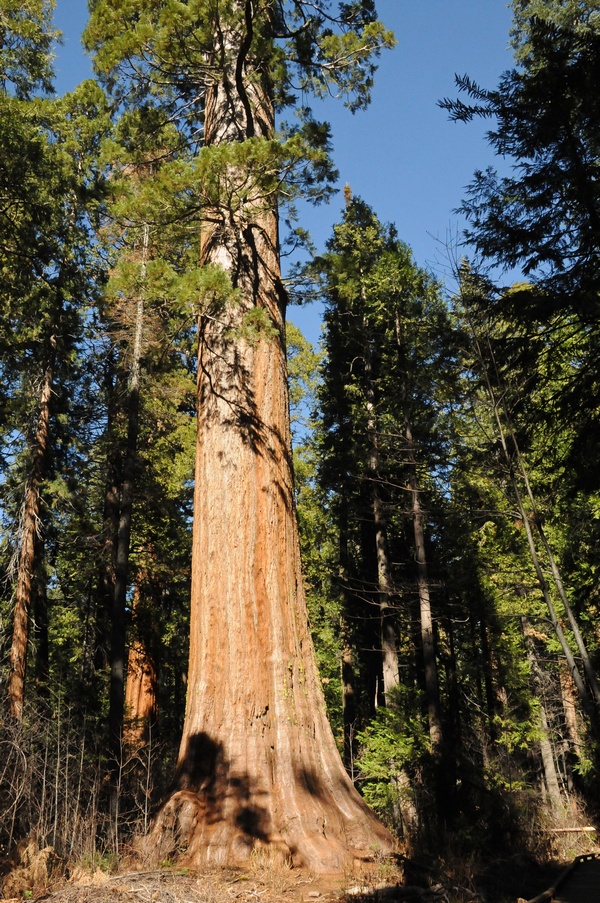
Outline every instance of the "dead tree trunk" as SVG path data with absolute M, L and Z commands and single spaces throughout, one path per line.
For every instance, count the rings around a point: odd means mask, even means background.
M 563 802 L 550 732 L 543 691 L 543 684 L 544 676 L 537 657 L 534 638 L 526 618 L 522 616 L 521 621 L 531 673 L 531 680 L 533 695 L 537 698 L 539 706 L 541 735 L 540 740 L 540 754 L 543 771 L 545 788 L 551 805 L 555 811 L 559 811 Z

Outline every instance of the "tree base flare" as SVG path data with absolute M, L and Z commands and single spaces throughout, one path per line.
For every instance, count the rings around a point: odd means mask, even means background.
M 248 799 L 243 809 L 216 816 L 206 794 L 183 790 L 174 793 L 162 807 L 144 844 L 146 855 L 158 861 L 177 860 L 180 864 L 196 867 L 219 866 L 242 866 L 254 857 L 274 865 L 306 869 L 313 874 L 353 874 L 359 865 L 392 852 L 395 845 L 392 837 L 376 820 L 373 814 L 365 807 L 363 818 L 343 828 L 336 824 L 336 831 L 328 831 L 324 818 L 289 813 L 281 830 L 253 830 L 248 815 L 252 803 Z

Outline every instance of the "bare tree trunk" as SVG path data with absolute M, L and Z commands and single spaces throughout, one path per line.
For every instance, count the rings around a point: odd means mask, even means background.
M 155 824 L 153 838 L 160 851 L 172 843 L 187 848 L 186 859 L 194 864 L 238 862 L 257 848 L 282 855 L 317 872 L 341 872 L 357 856 L 371 856 L 373 845 L 389 850 L 391 838 L 359 796 L 345 772 L 327 718 L 309 629 L 300 568 L 300 555 L 292 488 L 291 447 L 285 357 L 284 316 L 286 298 L 280 275 L 277 218 L 273 205 L 254 201 L 237 210 L 227 207 L 206 209 L 201 262 L 218 265 L 228 273 L 238 294 L 218 310 L 207 310 L 199 319 L 198 416 L 193 538 L 189 676 L 187 707 L 176 777 L 177 792 L 168 800 Z M 230 49 L 244 47 L 247 34 L 217 33 L 214 52 L 232 61 L 221 81 L 208 90 L 204 136 L 207 144 L 229 143 L 257 135 L 271 136 L 274 122 L 266 72 L 244 72 L 243 57 Z M 249 173 L 230 169 L 223 179 L 248 181 Z M 246 13 L 245 28 L 251 29 L 252 3 L 236 3 Z M 248 336 L 247 322 L 257 315 L 258 327 Z
M 39 397 L 37 426 L 33 442 L 32 462 L 26 485 L 25 498 L 21 517 L 19 550 L 17 568 L 12 641 L 10 653 L 10 668 L 8 686 L 9 710 L 14 717 L 20 720 L 23 714 L 26 667 L 33 585 L 40 538 L 40 488 L 45 475 L 50 428 L 50 414 L 53 378 L 57 341 L 54 334 L 50 338 L 49 358 L 45 369 Z
M 408 487 L 411 494 L 415 551 L 415 559 L 417 570 L 417 583 L 419 603 L 422 647 L 424 663 L 425 685 L 428 712 L 429 732 L 434 750 L 439 752 L 443 743 L 443 734 L 440 707 L 439 688 L 435 648 L 433 620 L 432 616 L 424 536 L 423 517 L 420 499 L 420 490 L 417 483 L 416 466 L 411 460 L 409 467 L 409 476 Z M 408 447 L 412 449 L 412 434 L 409 424 L 405 424 Z M 408 454 L 412 459 L 412 450 Z
M 157 719 L 157 674 L 153 663 L 144 646 L 140 641 L 136 640 L 130 646 L 128 654 L 127 679 L 126 683 L 125 704 L 126 718 L 124 728 L 124 742 L 130 746 L 137 747 L 144 745 L 149 739 L 150 729 Z
M 554 755 L 553 745 L 551 740 L 546 709 L 544 704 L 540 701 L 540 724 L 541 730 L 540 749 L 540 753 L 543 766 L 545 786 L 552 808 L 558 812 L 562 808 L 563 802 Z
M 561 695 L 564 714 L 567 737 L 567 752 L 571 752 L 579 759 L 581 758 L 582 744 L 581 734 L 578 719 L 575 694 L 574 690 L 572 677 L 563 666 L 560 670 Z

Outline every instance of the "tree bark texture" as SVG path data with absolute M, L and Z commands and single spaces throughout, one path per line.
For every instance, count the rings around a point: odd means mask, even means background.
M 327 718 L 309 629 L 300 569 L 300 555 L 292 488 L 291 451 L 284 336 L 285 295 L 280 274 L 276 209 L 258 209 L 210 209 L 202 244 L 202 263 L 218 264 L 227 271 L 238 294 L 216 312 L 201 315 L 199 324 L 198 417 L 193 538 L 189 676 L 187 707 L 176 778 L 177 790 L 162 810 L 153 832 L 159 846 L 173 842 L 188 849 L 186 859 L 195 864 L 229 864 L 244 859 L 258 846 L 318 872 L 338 872 L 351 865 L 354 856 L 370 856 L 374 845 L 387 851 L 393 841 L 357 793 L 343 767 Z M 208 92 L 204 136 L 212 143 L 271 133 L 274 122 L 264 76 L 256 74 L 240 87 L 240 55 L 235 68 Z M 228 34 L 217 37 L 223 56 L 244 43 L 243 36 Z M 248 336 L 245 330 L 246 316 L 259 309 L 267 326 Z
M 53 333 L 50 340 L 50 351 L 40 390 L 37 425 L 33 440 L 32 461 L 27 481 L 21 520 L 21 532 L 17 567 L 12 639 L 9 662 L 8 700 L 10 714 L 20 720 L 23 714 L 27 653 L 34 580 L 40 542 L 40 488 L 45 475 L 50 429 L 50 412 L 57 339 Z
M 134 749 L 142 747 L 149 741 L 158 717 L 158 693 L 159 679 L 158 658 L 153 652 L 153 643 L 148 629 L 151 616 L 143 617 L 144 600 L 142 588 L 145 582 L 142 578 L 143 574 L 138 570 L 138 578 L 133 595 L 131 635 L 129 642 L 125 691 L 125 708 L 123 737 L 125 745 Z
M 147 743 L 150 735 L 150 730 L 157 717 L 158 707 L 157 702 L 158 694 L 157 690 L 158 676 L 152 660 L 141 641 L 137 640 L 130 645 L 128 653 L 127 673 L 125 699 L 125 710 L 126 714 L 123 733 L 124 741 L 128 746 L 136 748 L 142 746 Z

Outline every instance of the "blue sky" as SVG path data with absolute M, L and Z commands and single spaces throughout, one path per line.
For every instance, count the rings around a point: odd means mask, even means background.
M 395 223 L 401 239 L 411 246 L 418 265 L 428 267 L 441 277 L 444 272 L 444 246 L 449 236 L 455 236 L 461 225 L 453 211 L 459 205 L 475 169 L 484 168 L 495 161 L 485 141 L 485 123 L 451 123 L 436 102 L 444 96 L 455 96 L 454 75 L 467 73 L 485 87 L 495 87 L 500 73 L 513 64 L 509 44 L 510 11 L 504 0 L 376 0 L 380 18 L 395 32 L 399 44 L 381 57 L 370 109 L 354 115 L 332 100 L 315 108 L 315 116 L 331 121 L 335 161 L 340 173 L 340 189 L 348 182 L 353 192 L 370 205 L 382 221 Z M 82 50 L 79 37 L 88 15 L 85 0 L 57 0 L 56 25 L 64 33 L 64 43 L 57 53 L 57 91 L 62 94 L 90 74 L 90 65 Z M 344 204 L 340 193 L 328 206 L 304 211 L 302 225 L 310 229 L 319 250 L 323 249 Z M 290 316 L 313 342 L 319 341 L 319 308 L 314 306 L 309 309 L 290 308 Z

